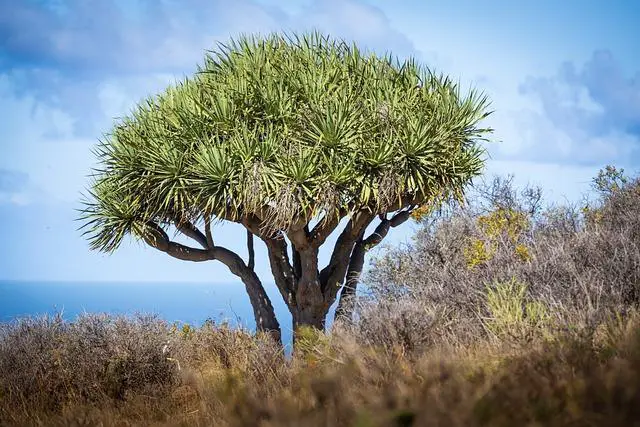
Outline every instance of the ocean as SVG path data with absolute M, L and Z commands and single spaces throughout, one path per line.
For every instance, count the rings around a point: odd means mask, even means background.
M 255 330 L 255 323 L 251 306 L 242 283 L 215 284 L 211 283 L 174 283 L 82 282 L 12 281 L 0 281 L 0 322 L 9 322 L 18 317 L 32 316 L 62 312 L 64 318 L 70 321 L 83 312 L 94 313 L 107 313 L 116 315 L 155 314 L 169 322 L 177 322 L 200 325 L 209 318 L 217 322 L 227 321 L 230 325 Z M 271 299 L 281 326 L 284 345 L 291 344 L 292 336 L 291 316 L 275 286 L 267 283 L 265 287 Z

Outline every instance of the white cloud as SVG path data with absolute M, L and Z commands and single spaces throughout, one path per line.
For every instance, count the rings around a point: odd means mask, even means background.
M 27 141 L 45 137 L 66 137 L 72 135 L 74 130 L 75 119 L 67 113 L 60 109 L 52 106 L 45 106 L 38 102 L 33 95 L 16 96 L 13 89 L 15 80 L 13 75 L 6 73 L 0 75 L 0 129 L 3 135 L 3 145 L 9 147 L 23 144 Z
M 5 203 L 26 204 L 34 202 L 75 201 L 89 171 L 88 167 L 92 162 L 90 158 L 90 141 L 79 139 L 74 136 L 75 119 L 64 111 L 49 104 L 39 101 L 31 95 L 19 96 L 11 92 L 12 76 L 4 73 L 0 78 L 0 131 L 3 136 L 3 154 L 0 158 L 0 169 L 10 170 L 29 178 L 22 187 L 11 192 L 6 192 L 2 198 Z
M 597 50 L 591 59 L 584 64 L 579 72 L 573 64 L 567 63 L 561 65 L 556 75 L 549 77 L 529 77 L 521 86 L 521 94 L 539 102 L 536 110 L 524 109 L 512 113 L 513 122 L 521 124 L 529 131 L 519 157 L 546 161 L 552 160 L 568 163 L 581 163 L 601 166 L 608 163 L 640 162 L 640 78 L 625 79 L 611 54 Z

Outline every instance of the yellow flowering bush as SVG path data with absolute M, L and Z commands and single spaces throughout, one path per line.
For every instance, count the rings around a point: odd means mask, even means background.
M 481 232 L 481 237 L 471 237 L 468 244 L 463 251 L 468 268 L 474 268 L 492 259 L 501 241 L 505 236 L 507 243 L 514 246 L 514 255 L 519 259 L 523 261 L 529 261 L 531 256 L 526 245 L 521 242 L 523 235 L 529 228 L 529 219 L 525 213 L 513 209 L 497 208 L 497 209 L 485 215 L 478 216 L 476 223 Z

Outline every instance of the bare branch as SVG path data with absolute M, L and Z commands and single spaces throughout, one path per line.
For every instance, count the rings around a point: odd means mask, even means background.
M 212 247 L 215 245 L 213 240 L 211 226 L 211 216 L 208 216 L 205 220 L 205 227 L 206 239 L 208 247 Z
M 340 317 L 351 320 L 353 311 L 354 301 L 361 272 L 364 266 L 364 261 L 366 252 L 366 248 L 363 240 L 361 238 L 356 244 L 353 250 L 350 260 L 346 276 L 346 282 L 340 294 L 338 306 L 336 310 L 335 317 L 336 319 Z
M 171 241 L 165 231 L 155 223 L 149 222 L 147 226 L 148 235 L 143 236 L 143 238 L 149 245 L 178 259 L 199 262 L 215 259 L 213 252 L 210 250 L 194 248 Z
M 248 258 L 249 256 L 248 263 L 248 268 L 254 271 L 255 263 L 254 239 L 254 237 L 253 233 L 249 230 L 247 228 L 247 240 Z
M 363 241 L 366 250 L 370 249 L 375 246 L 379 244 L 386 236 L 390 228 L 398 226 L 407 221 L 410 217 L 412 211 L 411 209 L 396 213 L 390 220 L 386 219 L 382 219 L 380 223 L 372 234 Z
M 223 263 L 232 273 L 240 278 L 244 284 L 253 308 L 258 330 L 269 332 L 278 342 L 280 339 L 280 328 L 272 305 L 258 277 L 252 269 L 245 265 L 241 257 L 229 249 L 218 246 L 214 246 L 207 250 L 193 248 L 170 241 L 166 232 L 160 226 L 150 221 L 147 225 L 147 233 L 143 238 L 149 245 L 174 257 L 182 260 L 199 261 L 217 260 Z
M 292 259 L 294 275 L 295 275 L 296 279 L 300 278 L 302 273 L 302 269 L 300 255 L 299 251 L 294 247 L 292 247 Z
M 334 301 L 338 291 L 343 282 L 349 262 L 350 255 L 357 240 L 361 238 L 363 233 L 374 218 L 374 214 L 367 211 L 360 211 L 353 216 L 340 235 L 337 240 L 329 263 L 320 273 L 320 282 L 322 286 L 322 290 L 325 297 L 325 301 L 330 304 Z
M 183 234 L 193 239 L 201 245 L 205 250 L 210 248 L 207 237 L 193 224 L 187 220 L 176 220 L 175 223 L 177 229 Z
M 364 261 L 367 251 L 379 244 L 387 235 L 390 228 L 399 226 L 409 218 L 413 208 L 396 213 L 390 220 L 386 219 L 386 215 L 380 215 L 381 221 L 371 235 L 365 239 L 361 238 L 356 242 L 350 257 L 346 275 L 346 282 L 342 289 L 338 306 L 336 313 L 336 318 L 341 317 L 350 319 L 353 311 L 353 300 L 355 297 L 359 280 L 364 266 Z
M 272 273 L 278 289 L 287 305 L 291 308 L 295 305 L 295 292 L 296 278 L 288 256 L 287 246 L 286 242 L 281 234 L 276 235 L 264 233 L 261 229 L 261 221 L 256 215 L 242 217 L 239 222 L 246 227 L 248 231 L 259 237 L 263 241 L 267 247 L 269 260 Z
M 339 215 L 333 215 L 329 216 L 325 216 L 319 223 L 314 226 L 313 230 L 311 230 L 310 235 L 311 244 L 317 248 L 321 246 L 326 240 L 331 233 L 335 230 L 339 223 L 341 218 Z
M 286 241 L 282 235 L 278 238 L 262 238 L 266 245 L 268 250 L 268 254 L 271 268 L 277 286 L 284 300 L 290 308 L 295 307 L 295 297 L 297 278 L 289 260 Z
M 398 212 L 394 215 L 390 221 L 391 221 L 391 227 L 395 228 L 396 227 L 402 224 L 408 220 L 411 216 L 411 214 L 416 206 L 413 206 L 409 209 L 404 211 Z

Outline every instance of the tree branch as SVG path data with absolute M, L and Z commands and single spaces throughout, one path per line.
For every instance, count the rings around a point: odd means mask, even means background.
M 287 236 L 291 242 L 294 247 L 299 251 L 304 249 L 309 246 L 308 226 L 304 225 L 306 226 L 300 229 L 292 229 L 287 232 Z
M 292 265 L 296 281 L 300 279 L 303 273 L 302 268 L 301 256 L 300 251 L 305 250 L 309 247 L 315 248 L 310 237 L 310 233 L 308 223 L 300 230 L 290 232 L 289 237 L 292 244 Z
M 147 233 L 142 237 L 149 245 L 174 257 L 182 260 L 197 261 L 217 260 L 224 264 L 232 273 L 240 278 L 244 284 L 253 308 L 258 330 L 267 332 L 280 343 L 280 327 L 273 308 L 264 288 L 255 272 L 247 266 L 239 255 L 224 247 L 214 246 L 206 250 L 193 248 L 171 241 L 165 231 L 159 226 L 152 222 L 147 222 Z
M 201 245 L 205 250 L 210 248 L 207 237 L 193 224 L 187 220 L 176 220 L 175 223 L 177 229 L 183 234 L 193 239 Z
M 211 216 L 208 216 L 205 220 L 205 227 L 206 239 L 208 247 L 212 247 L 215 245 L 213 240 L 211 226 Z
M 310 237 L 311 243 L 314 247 L 319 248 L 326 240 L 331 233 L 335 230 L 339 223 L 341 219 L 339 215 L 331 215 L 331 217 L 326 216 L 317 224 L 314 227 L 310 233 Z
M 293 269 L 296 280 L 300 278 L 302 273 L 302 269 L 300 255 L 299 251 L 293 245 L 292 250 L 292 257 Z
M 361 238 L 357 241 L 351 254 L 346 275 L 346 282 L 342 289 L 338 306 L 336 311 L 335 318 L 342 317 L 347 319 L 351 319 L 353 313 L 354 301 L 359 280 L 363 269 L 366 252 L 379 244 L 386 236 L 390 228 L 398 226 L 407 221 L 410 217 L 413 208 L 396 213 L 390 220 L 383 218 L 372 234 L 365 239 Z
M 287 305 L 291 308 L 295 305 L 295 290 L 296 278 L 288 256 L 287 245 L 282 235 L 267 235 L 260 230 L 260 219 L 254 216 L 245 216 L 239 222 L 246 227 L 250 232 L 258 236 L 264 242 L 267 247 L 269 260 L 272 273 L 278 289 Z
M 320 281 L 326 302 L 333 303 L 340 287 L 344 280 L 347 270 L 350 256 L 355 244 L 362 236 L 362 235 L 375 216 L 372 211 L 365 207 L 355 213 L 339 237 L 336 243 L 329 263 L 320 273 Z M 389 208 L 390 212 L 397 211 L 407 206 L 411 207 L 418 204 L 416 202 L 419 198 L 415 196 L 408 195 Z M 396 225 L 405 214 L 398 218 L 399 213 L 390 220 Z M 410 211 L 405 215 L 409 215 Z
M 262 238 L 266 245 L 268 250 L 268 254 L 271 268 L 277 286 L 284 300 L 290 309 L 295 306 L 295 296 L 297 279 L 289 260 L 286 241 L 282 235 L 280 238 Z
M 390 228 L 398 226 L 407 221 L 410 217 L 412 211 L 411 209 L 396 213 L 390 220 L 382 219 L 381 223 L 377 226 L 373 233 L 365 239 L 364 238 L 363 244 L 366 250 L 370 249 L 378 245 L 386 236 Z
M 348 265 L 350 256 L 356 241 L 361 238 L 364 232 L 375 216 L 367 211 L 358 211 L 350 220 L 336 241 L 331 258 L 328 264 L 320 273 L 320 282 L 326 303 L 332 304 L 343 282 Z
M 358 283 L 361 272 L 364 266 L 364 262 L 366 251 L 363 239 L 359 239 L 356 243 L 351 256 L 346 276 L 346 282 L 340 294 L 338 306 L 335 315 L 335 319 L 342 318 L 351 319 L 353 311 L 355 297 Z
M 248 260 L 248 268 L 254 271 L 255 263 L 254 239 L 254 237 L 253 233 L 250 230 L 246 229 L 247 234 L 247 238 Z
M 147 230 L 149 235 L 144 235 L 143 238 L 149 245 L 177 259 L 199 262 L 216 259 L 213 251 L 206 249 L 200 249 L 194 248 L 171 241 L 165 231 L 155 223 L 149 222 L 147 225 Z

